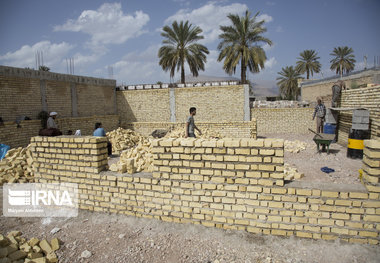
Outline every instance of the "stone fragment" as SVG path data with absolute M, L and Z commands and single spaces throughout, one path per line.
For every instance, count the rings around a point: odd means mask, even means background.
M 38 246 L 39 240 L 39 239 L 32 237 L 34 238 L 31 238 L 28 242 L 28 244 L 32 247 L 36 246 L 37 244 Z
M 58 258 L 56 254 L 54 253 L 56 252 L 51 251 L 53 252 L 49 252 L 46 256 L 47 261 L 50 263 L 54 263 L 58 262 Z
M 9 240 L 4 236 L 1 234 L 0 235 L 0 247 L 4 247 L 8 245 L 9 244 Z
M 53 238 L 55 239 L 52 239 L 50 243 L 51 243 L 51 247 L 53 251 L 55 251 L 59 249 L 60 247 L 60 242 L 58 238 Z
M 8 255 L 7 257 L 13 261 L 21 259 L 24 259 L 27 255 L 27 253 L 21 250 L 18 250 Z
M 54 228 L 49 232 L 52 234 L 54 234 L 60 231 L 62 229 L 60 228 L 56 227 Z
M 80 257 L 83 258 L 89 258 L 93 255 L 92 254 L 90 251 L 86 250 L 82 252 Z
M 39 245 L 46 255 L 47 254 L 53 251 L 50 245 L 47 241 L 47 239 L 46 241 L 45 239 L 41 241 Z
M 6 248 L 0 248 L 0 258 L 3 258 L 7 256 L 8 254 L 8 249 Z

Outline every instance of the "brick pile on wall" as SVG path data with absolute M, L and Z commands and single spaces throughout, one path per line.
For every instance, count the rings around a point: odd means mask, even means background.
M 369 87 L 343 91 L 340 102 L 340 107 L 345 108 L 367 108 L 370 112 L 370 133 L 371 139 L 375 139 L 380 138 L 380 85 L 378 85 L 373 87 Z M 352 111 L 341 111 L 339 115 L 339 124 L 338 143 L 346 146 L 348 142 L 349 132 L 352 125 Z
M 21 121 L 20 124 L 21 127 L 17 128 L 17 124 L 14 122 L 5 122 L 3 126 L 0 126 L 0 143 L 8 145 L 12 148 L 21 147 L 25 147 L 29 144 L 31 137 L 38 136 L 39 131 L 41 128 L 41 120 L 28 120 L 26 121 Z M 105 116 L 94 116 L 90 117 L 68 118 L 60 118 L 58 115 L 56 122 L 60 130 L 66 135 L 68 130 L 72 130 L 74 134 L 77 129 L 81 130 L 82 135 L 92 135 L 94 128 L 96 122 L 101 122 L 103 127 L 106 131 L 110 131 L 116 129 L 119 125 L 119 119 L 118 115 L 109 115 Z
M 257 121 L 257 131 L 258 135 L 268 133 L 294 133 L 298 134 L 309 133 L 308 128 L 315 130 L 316 128 L 315 119 L 313 122 L 312 117 L 314 110 L 313 108 L 251 108 L 251 118 L 255 118 Z
M 196 122 L 196 126 L 201 130 L 208 129 L 219 133 L 222 137 L 239 138 L 257 138 L 257 132 L 256 121 L 254 118 L 252 121 L 230 122 Z M 161 129 L 166 130 L 178 128 L 182 128 L 185 129 L 185 123 L 156 122 L 134 122 L 132 123 L 122 123 L 121 126 L 126 129 L 130 129 L 136 131 L 141 134 L 145 136 L 149 136 L 154 130 Z
M 340 239 L 344 241 L 374 244 L 379 244 L 380 220 L 380 208 L 379 187 L 366 189 L 360 185 L 353 186 L 349 189 L 330 185 L 326 188 L 307 185 L 284 184 L 283 162 L 284 150 L 282 140 L 226 139 L 222 140 L 182 139 L 160 139 L 154 141 L 154 162 L 157 172 L 134 174 L 113 174 L 109 172 L 99 172 L 105 159 L 106 145 L 102 138 L 96 138 L 81 142 L 77 141 L 64 142 L 62 137 L 50 138 L 37 138 L 33 139 L 36 158 L 36 170 L 39 182 L 71 182 L 79 184 L 80 208 L 95 211 L 111 212 L 172 222 L 200 224 L 210 227 L 244 230 L 248 232 L 329 240 Z M 87 149 L 84 155 L 88 159 L 83 163 L 87 167 L 75 165 L 76 159 L 83 155 L 75 150 Z M 380 151 L 379 144 L 367 144 L 373 153 Z M 380 168 L 373 167 L 378 174 Z
M 363 175 L 362 179 L 368 190 L 374 192 L 380 193 L 380 140 L 365 140 L 364 145 L 365 147 L 363 153 L 364 154 L 362 171 L 363 169 Z

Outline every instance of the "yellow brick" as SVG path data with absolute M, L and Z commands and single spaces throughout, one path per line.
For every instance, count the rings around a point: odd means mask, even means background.
M 312 235 L 312 233 L 304 232 L 296 231 L 296 236 L 306 238 L 310 238 L 314 237 Z
M 308 189 L 296 189 L 297 195 L 301 195 L 310 196 L 312 193 L 312 191 Z
M 344 206 L 351 206 L 352 202 L 348 200 L 336 200 L 335 203 L 335 205 Z
M 334 220 L 330 219 L 318 219 L 318 224 L 323 225 L 334 225 Z
M 374 238 L 378 237 L 378 232 L 363 231 L 359 231 L 359 236 L 368 237 L 376 237 Z
M 363 220 L 366 221 L 370 221 L 378 223 L 380 223 L 380 216 L 374 215 L 367 215 L 365 216 L 364 216 Z
M 208 175 L 209 176 L 214 175 L 214 170 L 208 169 L 201 169 L 200 172 L 201 175 Z
M 334 233 L 342 235 L 348 235 L 348 229 L 340 228 L 331 228 L 331 232 Z
M 338 192 L 324 191 L 322 191 L 322 195 L 320 196 L 325 197 L 330 197 L 337 198 L 339 194 Z
M 235 153 L 239 155 L 239 154 L 242 155 L 250 155 L 251 152 L 249 148 L 237 148 L 239 149 L 235 149 Z
M 259 179 L 258 182 L 259 185 L 268 186 L 272 186 L 274 182 L 271 180 L 263 179 Z
M 286 236 L 287 232 L 288 231 L 277 229 L 273 229 L 272 231 L 271 229 L 271 234 L 273 235 L 277 235 Z
M 350 198 L 359 199 L 368 199 L 368 194 L 366 193 L 350 192 L 349 195 Z

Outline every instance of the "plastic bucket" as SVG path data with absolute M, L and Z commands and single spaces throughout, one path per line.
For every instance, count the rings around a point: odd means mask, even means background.
M 324 126 L 324 128 L 323 133 L 330 134 L 335 134 L 336 128 L 336 124 L 334 124 L 326 123 Z

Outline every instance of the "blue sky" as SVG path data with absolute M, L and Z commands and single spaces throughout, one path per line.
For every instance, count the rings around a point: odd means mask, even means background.
M 175 20 L 188 20 L 194 25 L 200 26 L 203 30 L 204 39 L 202 43 L 207 46 L 210 52 L 207 58 L 206 70 L 200 75 L 229 76 L 223 71 L 221 62 L 217 62 L 219 26 L 230 24 L 226 16 L 230 13 L 242 15 L 248 8 L 253 14 L 260 11 L 260 19 L 264 19 L 267 31 L 264 35 L 273 41 L 274 46 L 264 46 L 268 59 L 264 69 L 258 74 L 249 73 L 248 78 L 255 82 L 274 83 L 282 67 L 295 65 L 300 52 L 306 49 L 313 49 L 317 51 L 322 65 L 323 76 L 330 76 L 336 74 L 329 69 L 332 49 L 338 46 L 348 46 L 353 48 L 357 62 L 355 70 L 364 69 L 363 55 L 368 57 L 367 67 L 374 66 L 374 56 L 380 56 L 380 0 L 313 0 L 223 1 L 151 0 L 109 2 L 93 0 L 0 0 L 0 65 L 35 68 L 35 55 L 37 51 L 42 51 L 45 65 L 51 68 L 51 72 L 67 73 L 66 58 L 74 58 L 76 75 L 109 78 L 109 67 L 113 67 L 113 77 L 118 83 L 131 84 L 170 82 L 169 72 L 164 72 L 158 63 L 157 53 L 163 39 L 160 35 L 162 27 L 170 24 Z M 233 77 L 240 78 L 240 71 L 238 70 Z M 181 73 L 177 72 L 174 79 L 179 79 Z M 322 74 L 318 73 L 313 78 L 321 78 Z

